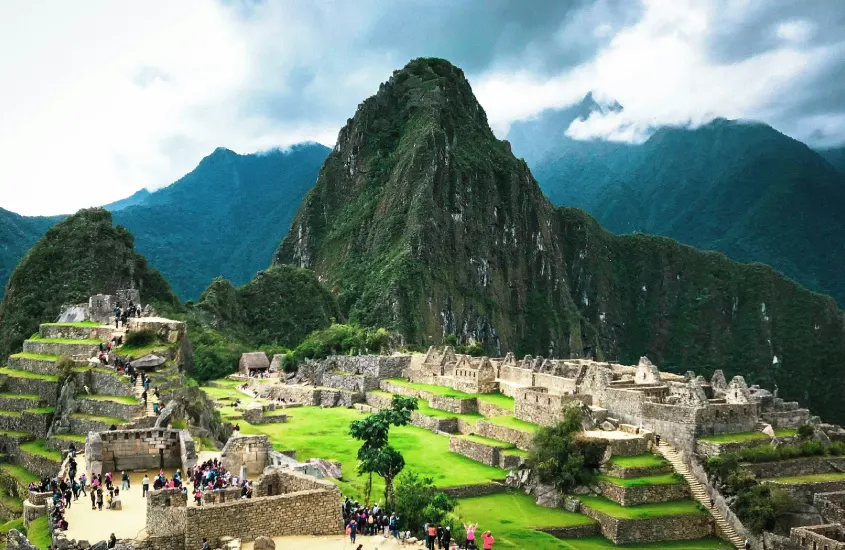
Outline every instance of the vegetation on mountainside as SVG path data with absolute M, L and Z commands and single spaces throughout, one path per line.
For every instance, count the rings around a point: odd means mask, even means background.
M 606 445 L 600 442 L 578 438 L 577 434 L 581 431 L 582 414 L 579 408 L 570 408 L 566 412 L 563 420 L 554 426 L 540 428 L 534 435 L 533 444 L 527 462 L 537 474 L 541 482 L 555 486 L 559 491 L 565 491 L 573 487 L 587 483 L 592 479 L 592 471 L 600 466 Z
M 397 336 L 382 328 L 373 329 L 363 328 L 353 324 L 333 324 L 324 330 L 316 330 L 310 334 L 297 346 L 286 354 L 284 361 L 285 370 L 290 371 L 295 370 L 296 366 L 307 359 L 319 360 L 332 355 L 344 355 L 377 354 L 388 351 L 392 346 L 392 342 Z
M 52 216 L 48 217 L 36 216 L 31 217 L 18 215 L 0 207 L 0 299 L 2 299 L 6 285 L 16 265 L 25 254 L 45 233 L 53 225 L 65 217 L 62 216 Z
M 780 397 L 797 400 L 813 407 L 813 412 L 831 420 L 845 419 L 845 402 L 828 388 L 845 385 L 845 370 L 833 367 L 845 362 L 845 317 L 831 298 L 807 291 L 764 264 L 739 264 L 718 253 L 699 251 L 666 238 L 642 235 L 616 236 L 602 229 L 595 220 L 578 209 L 560 208 L 557 213 L 561 239 L 566 255 L 566 277 L 570 291 L 588 324 L 597 331 L 601 356 L 630 364 L 645 355 L 664 369 L 682 372 L 691 368 L 707 377 L 716 369 L 723 369 L 728 378 L 741 374 L 748 382 L 770 388 L 779 387 Z
M 37 330 L 40 322 L 57 319 L 62 305 L 86 302 L 90 296 L 99 293 L 110 293 L 123 288 L 138 288 L 145 302 L 178 308 L 178 301 L 161 274 L 149 267 L 145 259 L 133 250 L 133 237 L 125 228 L 112 225 L 111 214 L 104 209 L 89 209 L 80 211 L 54 226 L 30 250 L 17 266 L 10 279 L 0 309 L 0 360 L 19 349 L 24 339 Z
M 334 298 L 310 271 L 289 266 L 274 266 L 257 274 L 253 280 L 238 288 L 223 278 L 216 278 L 202 295 L 194 308 L 201 319 L 217 330 L 239 337 L 245 341 L 257 344 L 292 347 L 300 343 L 313 331 L 326 328 L 339 317 L 339 311 Z

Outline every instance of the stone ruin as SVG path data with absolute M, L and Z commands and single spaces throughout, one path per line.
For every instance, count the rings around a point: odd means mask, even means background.
M 95 474 L 112 471 L 133 470 L 157 470 L 167 468 L 179 468 L 184 472 L 196 465 L 197 457 L 193 440 L 188 431 L 163 428 L 115 430 L 99 432 L 90 432 L 85 443 L 85 458 L 88 471 Z
M 73 322 L 92 321 L 104 324 L 114 323 L 114 309 L 117 304 L 124 308 L 131 302 L 137 305 L 141 305 L 141 299 L 140 292 L 136 289 L 121 289 L 112 294 L 98 294 L 90 297 L 87 304 L 63 305 L 58 321 L 64 323 Z

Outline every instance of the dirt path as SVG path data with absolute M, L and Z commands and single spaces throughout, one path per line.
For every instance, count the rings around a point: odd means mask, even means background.
M 355 550 L 359 544 L 363 545 L 363 550 L 393 550 L 401 548 L 407 549 L 418 548 L 420 546 L 408 544 L 401 546 L 393 539 L 385 539 L 381 536 L 359 536 L 354 545 L 349 541 L 349 537 L 343 536 L 321 537 L 278 537 L 273 539 L 277 549 L 292 550 Z M 242 550 L 253 550 L 253 542 L 242 544 Z

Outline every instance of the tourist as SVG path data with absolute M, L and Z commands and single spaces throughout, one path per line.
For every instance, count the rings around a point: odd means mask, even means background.
M 96 492 L 97 500 L 97 505 L 98 511 L 102 511 L 103 505 L 103 493 L 102 488 L 98 488 Z
M 443 549 L 443 542 L 442 544 L 444 530 L 442 525 L 438 524 L 436 530 L 436 541 L 439 549 Z
M 120 496 L 119 495 L 119 489 L 115 489 L 113 493 L 114 494 L 110 494 L 109 507 L 111 509 L 115 509 L 120 508 L 122 509 Z
M 354 544 L 356 539 L 357 531 L 357 522 L 353 517 L 348 524 L 346 529 L 346 533 L 350 536 L 350 541 Z
M 477 523 L 473 524 L 471 523 L 468 525 L 464 523 L 464 528 L 466 531 L 466 547 L 469 549 L 470 545 L 475 546 L 475 531 L 479 525 Z
M 124 471 L 122 473 L 122 483 L 121 488 L 125 490 L 130 488 L 130 479 L 128 474 Z
M 375 534 L 375 530 L 374 521 L 375 523 L 374 515 L 372 512 L 367 518 L 367 533 L 370 537 L 371 536 Z
M 432 523 L 428 523 L 430 524 L 426 524 L 426 543 L 429 550 L 435 550 L 435 542 L 437 538 L 437 527 Z
M 483 550 L 492 550 L 495 540 L 491 532 L 486 531 L 481 535 L 483 542 Z
M 113 489 L 112 488 L 112 473 L 108 471 L 105 475 L 105 480 L 106 488 L 109 490 Z
M 142 497 L 146 497 L 147 493 L 149 490 L 149 486 L 150 480 L 147 474 L 145 473 L 143 478 L 142 481 Z
M 210 550 L 209 545 L 206 538 L 204 537 L 202 540 L 202 545 L 201 550 Z
M 74 442 L 71 442 L 69 448 L 69 453 L 71 457 L 71 458 L 75 458 L 77 450 L 76 449 Z
M 91 502 L 92 508 L 90 509 L 95 510 L 96 508 L 96 491 L 92 486 L 92 489 L 90 495 Z
M 110 549 L 115 548 L 117 541 L 116 537 L 114 533 L 112 533 L 109 538 L 107 546 Z
M 655 434 L 655 443 L 658 448 L 660 445 L 661 436 L 659 434 Z
M 87 491 L 86 493 L 85 487 L 87 480 L 86 474 L 83 472 L 80 476 L 79 480 L 80 490 L 82 494 L 87 496 Z
M 194 499 L 197 506 L 201 506 L 202 504 L 202 492 L 198 487 L 194 493 Z
M 381 525 L 383 529 L 383 534 L 384 538 L 388 538 L 389 536 L 389 530 L 390 520 L 386 513 L 381 515 Z
M 398 541 L 399 539 L 399 518 L 392 513 L 390 520 L 389 526 L 393 537 Z
M 750 550 L 751 548 L 751 544 L 749 540 L 747 539 L 746 538 L 744 545 L 745 550 Z
M 450 548 L 451 534 L 451 526 L 446 526 L 443 532 L 442 539 L 441 537 L 442 548 L 448 549 Z

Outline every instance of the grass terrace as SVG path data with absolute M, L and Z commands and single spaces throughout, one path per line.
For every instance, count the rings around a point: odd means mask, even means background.
M 760 479 L 759 482 L 773 482 L 789 484 L 798 484 L 815 483 L 835 481 L 841 481 L 845 480 L 845 473 L 837 472 L 832 473 L 818 474 L 812 474 L 796 476 L 787 476 L 781 477 Z
M 541 428 L 537 425 L 520 420 L 512 416 L 500 416 L 485 419 L 485 421 L 498 425 L 529 433 L 535 433 Z
M 528 458 L 529 452 L 525 451 L 515 448 L 511 448 L 509 449 L 505 449 L 500 452 L 505 455 L 520 456 L 518 457 Z
M 398 378 L 385 379 L 394 384 L 421 391 L 425 391 L 439 396 L 458 399 L 466 399 L 477 398 L 480 394 L 470 394 L 447 387 L 443 386 L 418 383 L 414 383 L 404 379 Z
M 662 466 L 668 463 L 663 457 L 652 454 L 645 454 L 641 455 L 628 457 L 616 456 L 612 457 L 609 462 L 622 468 L 645 468 Z
M 740 443 L 750 441 L 766 441 L 772 438 L 761 432 L 738 432 L 740 433 L 722 434 L 705 436 L 698 439 L 704 441 L 718 443 Z M 798 434 L 796 429 L 779 429 L 774 431 L 777 437 L 792 437 Z
M 462 435 L 458 436 L 454 436 L 476 443 L 483 444 L 483 445 L 500 447 L 505 449 L 515 447 L 510 443 L 509 443 L 481 436 L 475 435 Z
M 11 355 L 10 358 L 28 359 L 32 360 L 51 361 L 57 361 L 60 356 L 51 354 L 40 354 L 28 352 L 22 352 Z
M 496 539 L 495 548 L 529 548 L 533 550 L 554 550 L 562 548 L 560 541 L 551 535 L 535 530 L 542 528 L 583 526 L 594 524 L 594 520 L 580 514 L 538 506 L 531 497 L 520 492 L 506 492 L 477 497 L 460 499 L 457 512 L 465 522 L 479 522 L 479 533 L 489 529 Z
M 23 500 L 19 498 L 15 497 L 9 495 L 4 492 L 0 493 L 0 504 L 5 508 L 16 514 L 21 514 L 23 511 Z
M 699 502 L 691 500 L 682 500 L 653 504 L 646 504 L 624 507 L 604 497 L 586 496 L 579 496 L 582 503 L 592 509 L 620 519 L 646 519 L 656 517 L 687 515 L 703 515 L 707 513 Z
M 0 397 L 3 398 L 19 399 L 34 400 L 39 400 L 40 396 L 33 394 L 20 394 L 8 392 L 0 392 Z
M 57 323 L 42 323 L 43 325 L 48 326 L 57 326 L 80 327 L 94 327 L 107 326 L 96 322 L 86 321 L 81 322 Z
M 19 465 L 4 463 L 0 463 L 0 470 L 4 471 L 11 476 L 26 485 L 28 485 L 33 482 L 39 482 L 39 476 Z
M 225 386 L 235 388 L 245 383 L 245 380 L 234 380 L 226 378 L 211 381 L 221 386 Z
M 90 339 L 72 339 L 50 338 L 42 338 L 39 333 L 36 333 L 27 340 L 47 343 L 55 343 L 78 344 L 87 344 L 96 345 L 103 343 L 102 340 L 89 338 Z
M 514 398 L 498 393 L 492 393 L 490 394 L 480 394 L 476 395 L 478 401 L 497 406 L 503 409 L 513 411 L 515 407 L 515 402 Z
M 19 417 L 17 418 L 21 417 L 21 413 L 16 411 L 0 410 L 0 416 Z
M 560 541 L 561 546 L 551 547 L 569 550 L 608 550 L 622 548 L 628 550 L 734 550 L 733 546 L 719 539 L 710 538 L 687 541 L 683 540 L 654 543 L 644 543 L 632 545 L 618 546 L 609 540 L 601 537 L 590 537 L 581 539 L 564 539 Z
M 168 350 L 168 344 L 156 341 L 150 344 L 142 346 L 133 346 L 126 344 L 115 349 L 115 351 L 122 356 L 128 356 L 134 359 L 136 359 L 155 352 Z
M 49 532 L 48 523 L 48 516 L 44 515 L 30 522 L 27 532 L 27 537 L 31 544 L 42 550 L 47 548 L 52 545 L 52 537 Z
M 62 462 L 62 457 L 61 452 L 53 450 L 46 449 L 45 444 L 47 442 L 43 439 L 38 439 L 38 440 L 26 443 L 20 445 L 20 449 L 30 454 L 37 455 L 56 462 Z
M 434 418 L 456 418 L 461 419 L 475 426 L 477 420 L 484 417 L 477 413 L 471 413 L 465 414 L 455 413 L 438 409 L 431 408 L 428 401 L 421 399 L 417 399 L 418 407 L 417 411 L 421 414 Z
M 4 374 L 11 377 L 16 378 L 36 379 L 51 382 L 58 382 L 58 376 L 53 375 L 40 374 L 22 370 L 12 369 L 3 366 L 0 370 L 0 374 Z
M 121 396 L 97 394 L 92 394 L 88 395 L 80 396 L 84 399 L 99 401 L 106 401 L 128 405 L 136 405 L 142 403 L 139 399 L 133 396 Z
M 93 421 L 100 422 L 106 424 L 113 424 L 118 425 L 127 424 L 128 421 L 117 417 L 101 416 L 79 413 L 74 413 L 69 416 L 76 419 Z
M 4 437 L 15 438 L 29 436 L 30 434 L 26 432 L 16 431 L 7 431 L 3 430 L 5 431 L 0 431 L 0 437 Z
M 674 473 L 659 475 L 634 478 L 620 478 L 604 475 L 597 475 L 595 479 L 601 481 L 606 481 L 622 487 L 628 487 L 652 485 L 670 485 L 683 484 L 684 481 L 682 477 Z
M 187 422 L 184 420 L 179 420 L 172 422 L 172 424 L 171 425 L 173 429 L 187 429 Z
M 23 534 L 26 534 L 26 529 L 23 524 L 23 518 L 17 518 L 0 525 L 0 539 L 2 539 L 2 544 L 5 544 L 7 535 L 10 530 L 14 529 L 18 531 Z
M 37 414 L 51 414 L 55 413 L 56 409 L 57 408 L 50 406 L 46 407 L 25 409 L 25 412 Z
M 76 434 L 58 434 L 51 437 L 62 440 L 75 442 L 80 443 L 84 443 L 88 437 L 86 435 Z

